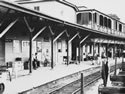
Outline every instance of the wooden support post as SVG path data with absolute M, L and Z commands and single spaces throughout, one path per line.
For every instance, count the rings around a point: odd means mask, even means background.
M 31 31 L 29 35 L 31 36 L 29 37 L 30 43 L 30 47 L 29 45 L 30 52 L 29 50 L 30 58 L 29 56 L 30 60 L 30 68 L 29 72 L 32 73 L 32 33 Z
M 121 68 L 123 72 L 124 68 L 123 70 L 124 66 L 123 68 L 124 64 L 124 55 L 122 53 L 122 61 Z
M 0 38 L 2 38 L 9 30 L 10 29 L 15 25 L 18 20 L 18 17 L 17 19 L 10 23 L 3 31 L 3 32 L 0 33 Z
M 93 60 L 95 60 L 95 42 L 93 42 Z
M 89 33 L 87 36 L 80 41 L 80 45 L 81 44 L 91 35 Z
M 116 70 L 117 66 L 117 57 L 115 57 L 115 70 L 114 75 L 116 75 L 116 72 L 117 68 Z
M 100 43 L 98 43 L 98 56 L 100 56 Z
M 32 41 L 36 39 L 46 28 L 46 26 L 44 27 L 39 31 L 38 32 L 34 37 L 33 35 Z
M 79 56 L 78 60 L 80 65 L 81 54 L 80 53 L 81 49 L 80 51 L 81 47 L 80 42 L 80 37 L 79 39 L 79 53 L 78 58 Z
M 99 56 L 102 57 L 102 53 L 101 48 L 102 44 L 100 42 L 99 45 Z
M 55 36 L 51 35 L 51 67 L 53 70 L 53 41 L 54 37 Z
M 93 58 L 95 54 L 95 42 L 93 42 Z
M 69 45 L 68 40 L 69 42 L 69 37 L 67 37 L 67 66 L 69 63 Z
M 80 48 L 81 46 L 80 51 L 80 60 L 83 61 L 83 46 L 84 45 L 80 44 Z
M 58 39 L 67 31 L 65 30 L 59 34 L 53 41 L 54 42 L 58 40 L 56 39 Z
M 52 30 L 51 26 L 48 26 L 49 30 L 51 34 L 51 68 L 53 69 L 54 66 L 53 61 L 53 47 L 54 41 L 53 43 L 54 37 L 54 32 Z
M 114 44 L 113 51 L 113 59 L 115 59 L 115 46 Z
M 30 40 L 29 47 L 29 63 L 30 61 L 29 66 L 29 73 L 32 73 L 32 32 L 34 31 L 34 27 L 32 30 L 26 18 L 25 16 L 24 19 L 24 20 L 28 29 L 29 29 L 29 42 Z
M 84 82 L 83 73 L 81 73 L 81 94 L 84 94 Z
M 116 75 L 116 71 L 117 65 L 117 59 L 116 50 L 117 50 L 115 45 L 115 70 L 114 75 Z
M 108 45 L 110 44 L 107 44 L 106 47 L 106 51 L 107 61 L 108 59 Z
M 73 40 L 74 39 L 80 34 L 78 33 L 74 35 L 68 42 L 69 43 L 71 43 Z

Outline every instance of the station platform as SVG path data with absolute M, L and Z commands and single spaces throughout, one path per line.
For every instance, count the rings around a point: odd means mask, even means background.
M 84 70 L 95 67 L 99 67 L 100 66 L 96 64 L 92 65 L 91 62 L 93 61 L 85 61 L 78 64 L 69 64 L 68 66 L 66 65 L 59 65 L 55 66 L 52 70 L 50 67 L 41 67 L 36 70 L 32 70 L 32 72 L 33 73 L 29 74 L 29 70 L 20 71 L 18 74 L 17 78 L 13 78 L 11 82 L 9 81 L 5 81 L 5 90 L 3 94 L 18 94 L 20 92 L 30 89 L 34 87 L 41 86 L 39 85 L 45 84 L 54 80 L 64 77 L 68 75 L 70 75 L 74 73 L 79 72 L 83 70 Z M 110 58 L 108 61 L 109 61 L 109 66 L 113 65 L 115 64 L 115 60 Z M 120 58 L 117 59 L 118 63 L 121 63 L 122 61 L 122 59 Z

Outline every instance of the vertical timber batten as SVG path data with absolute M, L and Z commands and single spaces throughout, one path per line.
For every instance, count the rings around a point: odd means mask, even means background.
M 116 49 L 116 45 L 114 45 L 115 50 L 115 70 L 114 75 L 116 75 L 116 69 L 117 65 L 116 64 L 117 64 L 117 60 L 116 51 L 117 47 Z
M 51 37 L 51 67 L 53 70 L 53 39 L 54 39 L 52 34 Z
M 93 57 L 95 57 L 95 42 L 93 42 Z
M 81 50 L 80 38 L 79 39 L 79 56 L 78 60 L 80 64 L 81 55 L 80 52 L 81 51 L 80 48 Z
M 69 63 L 69 45 L 68 40 L 69 42 L 69 36 L 67 36 L 67 66 Z
M 29 72 L 32 73 L 32 32 L 28 32 L 31 34 L 29 34 L 30 36 L 29 41 L 30 39 L 30 47 L 29 45 L 30 50 L 29 55 L 30 53 L 30 68 Z
M 30 28 L 32 27 L 30 27 L 28 22 L 24 16 L 24 20 L 29 31 L 29 42 L 30 40 L 29 47 L 29 63 L 30 61 L 29 68 L 29 73 L 32 73 L 32 32 L 35 30 Z
M 107 60 L 108 62 L 108 50 L 109 44 L 107 42 L 106 48 L 106 52 Z
M 54 40 L 54 33 L 49 25 L 48 27 L 51 34 L 51 66 L 52 70 L 54 66 L 53 57 L 53 46 L 54 42 L 53 44 Z

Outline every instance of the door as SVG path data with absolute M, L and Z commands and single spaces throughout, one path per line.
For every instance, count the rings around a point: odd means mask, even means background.
M 63 62 L 62 49 L 62 43 L 61 38 L 59 41 L 58 39 L 57 46 L 57 50 L 58 48 L 57 53 L 57 57 L 58 59 L 57 62 L 58 60 L 57 64 L 61 64 Z

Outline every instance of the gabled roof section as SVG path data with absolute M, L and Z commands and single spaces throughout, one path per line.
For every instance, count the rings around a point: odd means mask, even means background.
M 125 25 L 125 23 L 122 22 L 106 14 L 95 9 L 86 9 L 84 10 L 79 10 L 78 12 L 90 11 L 92 11 L 90 12 L 95 11 L 99 13 L 108 17 L 121 23 Z
M 72 7 L 77 11 L 78 11 L 78 7 L 75 5 L 65 0 L 55 0 L 57 1 L 67 5 Z
M 39 12 L 37 11 L 35 11 L 20 5 L 16 3 L 14 3 L 7 1 L 1 0 L 0 2 L 0 6 L 3 6 L 14 10 L 17 11 L 24 13 L 29 15 L 38 17 L 49 20 L 50 21 L 57 22 L 58 24 L 62 23 L 60 24 L 66 24 L 64 25 L 68 26 L 72 28 L 76 28 L 80 30 L 85 30 L 92 33 L 103 35 L 109 37 L 111 37 L 119 39 L 125 39 L 125 37 L 123 36 L 114 35 L 105 33 L 106 32 L 102 32 L 88 28 L 85 27 L 77 24 L 76 23 L 72 23 L 58 19 L 47 15 Z
M 78 10 L 77 6 L 71 3 L 64 0 L 16 0 L 18 1 L 14 1 L 19 4 L 34 3 L 45 2 L 49 2 L 56 1 L 63 4 L 71 7 L 76 11 L 78 11 Z
M 88 8 L 85 6 L 78 6 L 79 11 L 82 10 L 84 10 Z

